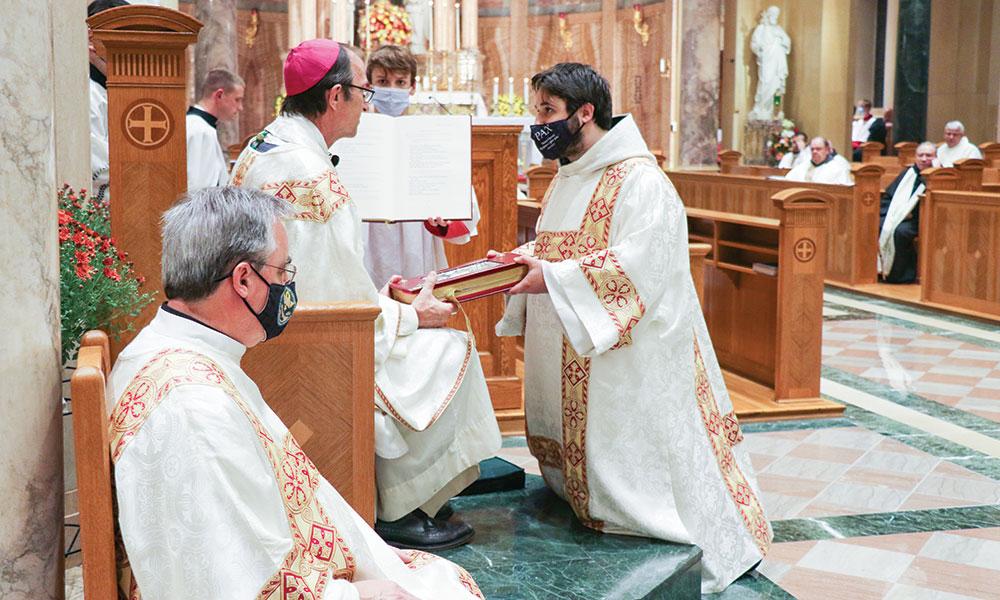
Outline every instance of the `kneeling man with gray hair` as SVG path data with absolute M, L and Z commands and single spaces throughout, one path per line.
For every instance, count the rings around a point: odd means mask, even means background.
M 296 306 L 295 275 L 282 218 L 289 211 L 287 203 L 260 192 L 234 188 L 206 188 L 189 194 L 163 216 L 162 276 L 167 299 L 154 318 L 121 353 L 110 376 L 110 434 L 115 473 L 119 525 L 127 558 L 119 578 L 127 598 L 139 592 L 147 600 L 181 598 L 305 598 L 351 600 L 370 598 L 468 600 L 482 597 L 472 578 L 458 566 L 429 554 L 395 550 L 384 543 L 319 473 L 239 364 L 246 349 L 282 333 Z

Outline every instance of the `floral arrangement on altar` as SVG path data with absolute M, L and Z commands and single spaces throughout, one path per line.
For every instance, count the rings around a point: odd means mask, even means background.
M 766 144 L 768 163 L 777 164 L 786 153 L 790 152 L 794 150 L 792 139 L 799 131 L 799 129 L 794 122 L 788 119 L 781 120 L 781 128 L 771 133 Z
M 85 189 L 77 192 L 66 185 L 58 194 L 58 233 L 60 257 L 60 309 L 62 344 L 62 359 L 65 363 L 73 357 L 82 334 L 91 329 L 102 329 L 115 338 L 134 328 L 126 317 L 135 317 L 154 299 L 152 294 L 139 292 L 145 278 L 135 272 L 125 253 L 116 247 L 115 239 L 110 236 L 110 200 L 91 197 Z
M 408 12 L 403 7 L 395 5 L 383 0 L 379 0 L 370 6 L 368 16 L 367 31 L 364 24 L 364 18 L 359 19 L 359 29 L 358 34 L 364 49 L 371 50 L 379 46 L 389 44 L 393 45 L 408 46 L 412 40 L 413 28 Z
M 498 95 L 495 99 L 491 111 L 491 115 L 496 116 L 524 116 L 528 114 L 526 105 L 522 96 L 512 95 Z

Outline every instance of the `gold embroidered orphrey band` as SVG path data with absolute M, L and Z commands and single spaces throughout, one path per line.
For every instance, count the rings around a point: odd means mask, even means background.
M 271 465 L 283 503 L 292 536 L 292 546 L 276 573 L 266 582 L 257 596 L 258 600 L 278 600 L 321 597 L 330 577 L 351 580 L 355 570 L 355 559 L 316 496 L 320 478 L 318 471 L 289 432 L 280 445 L 272 438 L 218 364 L 206 356 L 189 350 L 165 349 L 154 356 L 134 377 L 117 402 L 110 418 L 110 445 L 113 463 L 117 461 L 153 411 L 172 389 L 185 385 L 207 385 L 221 389 L 242 411 L 254 429 Z M 122 590 L 131 599 L 139 598 L 139 591 L 127 566 L 127 557 L 119 556 Z
M 631 330 L 646 310 L 635 287 L 608 246 L 614 208 L 623 183 L 634 167 L 649 160 L 636 157 L 606 167 L 593 193 L 579 229 L 574 231 L 543 231 L 538 233 L 533 250 L 536 257 L 547 261 L 578 260 L 584 275 L 619 332 L 619 339 L 614 348 L 631 343 Z M 586 453 L 586 433 L 591 359 L 578 355 L 564 335 L 562 343 L 561 380 L 562 416 L 562 443 L 528 434 L 529 449 L 542 465 L 562 468 L 565 494 L 576 515 L 585 525 L 600 530 L 604 524 L 590 516 Z M 553 188 L 553 183 L 543 200 L 543 213 Z

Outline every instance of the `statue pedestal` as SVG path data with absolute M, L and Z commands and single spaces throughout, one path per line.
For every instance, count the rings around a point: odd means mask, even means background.
M 773 162 L 768 151 L 772 134 L 780 132 L 782 128 L 782 120 L 748 120 L 744 128 L 743 144 L 740 150 L 743 156 L 743 163 L 747 165 L 767 165 Z

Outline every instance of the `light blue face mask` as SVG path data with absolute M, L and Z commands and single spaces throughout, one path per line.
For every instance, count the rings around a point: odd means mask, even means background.
M 410 90 L 393 88 L 375 87 L 375 94 L 372 102 L 379 113 L 394 116 L 400 116 L 405 112 L 410 102 Z

